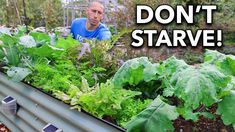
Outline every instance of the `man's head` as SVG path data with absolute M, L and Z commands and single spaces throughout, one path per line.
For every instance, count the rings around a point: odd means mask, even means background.
M 103 19 L 104 15 L 104 7 L 101 2 L 95 1 L 94 1 L 90 3 L 86 11 L 88 19 L 89 24 L 92 26 L 98 26 L 101 20 Z

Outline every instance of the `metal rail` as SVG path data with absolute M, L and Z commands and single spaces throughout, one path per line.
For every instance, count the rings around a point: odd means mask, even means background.
M 100 132 L 113 132 L 122 131 L 124 130 L 101 120 L 93 117 L 83 112 L 80 112 L 75 110 L 71 110 L 68 105 L 56 99 L 51 97 L 44 93 L 30 86 L 23 83 L 18 83 L 10 81 L 4 74 L 0 73 L 0 100 L 9 95 L 16 99 L 18 104 L 19 108 L 16 115 L 8 115 L 4 113 L 0 106 L 0 119 L 8 128 L 14 132 L 27 132 L 42 131 L 43 127 L 49 123 L 50 123 L 61 129 L 65 132 L 93 131 Z

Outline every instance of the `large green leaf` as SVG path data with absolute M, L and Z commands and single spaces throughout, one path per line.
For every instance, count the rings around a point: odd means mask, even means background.
M 18 82 L 22 80 L 27 76 L 32 73 L 28 68 L 14 67 L 10 67 L 12 68 L 8 69 L 7 74 L 13 81 L 17 81 Z
M 47 44 L 44 45 L 38 48 L 28 48 L 26 49 L 28 54 L 31 56 L 41 57 L 52 58 L 58 57 L 62 54 L 64 50 L 63 49 L 59 49 Z
M 119 88 L 124 86 L 125 84 L 136 85 L 141 82 L 144 81 L 148 82 L 149 81 L 153 80 L 157 80 L 156 73 L 157 75 L 159 64 L 153 64 L 149 61 L 147 57 L 139 57 L 141 58 L 136 58 L 126 61 L 122 66 L 116 73 L 114 76 L 113 80 L 115 87 L 117 87 Z
M 186 61 L 176 59 L 173 55 L 172 57 L 168 58 L 167 60 L 163 61 L 161 65 L 162 65 L 163 69 L 162 73 L 160 74 L 163 75 L 170 76 L 177 71 L 180 71 L 185 69 L 189 67 L 189 65 L 184 62 Z
M 220 70 L 226 74 L 235 76 L 235 56 L 233 55 L 226 55 L 221 53 L 217 51 L 207 50 L 205 54 L 205 58 L 204 59 L 206 63 L 208 63 L 216 65 Z
M 0 40 L 5 44 L 3 45 L 13 45 L 17 43 L 18 42 L 17 38 L 13 37 L 15 36 L 6 35 L 8 34 L 4 34 L 0 36 Z
M 58 38 L 58 42 L 56 43 L 55 47 L 60 48 L 66 49 L 65 50 L 73 47 L 78 44 L 80 44 L 80 42 L 74 39 L 70 36 L 69 36 L 65 39 L 61 37 Z
M 82 107 L 85 110 L 99 117 L 103 117 L 105 115 L 110 115 L 108 116 L 116 115 L 118 111 L 122 109 L 121 104 L 121 103 L 127 99 L 141 94 L 140 92 L 132 91 L 131 90 L 119 89 L 114 88 L 113 83 L 110 81 L 105 82 L 107 83 L 101 83 L 101 84 L 96 86 L 95 90 L 91 91 L 92 92 L 82 94 L 79 99 L 79 103 Z
M 20 58 L 18 48 L 17 50 L 16 46 L 12 45 L 10 45 L 6 48 L 6 52 L 5 55 L 7 59 L 9 65 L 18 66 L 18 65 L 20 62 Z
M 215 67 L 211 65 L 202 65 L 198 68 L 192 67 L 190 67 L 182 71 L 177 72 L 173 75 L 171 79 L 171 83 L 174 88 L 174 95 L 181 99 L 185 102 L 185 106 L 190 108 L 195 109 L 201 105 L 202 104 L 209 106 L 218 101 L 218 93 L 222 92 L 227 85 L 231 80 L 231 78 L 227 76 L 222 73 Z
M 218 106 L 217 113 L 220 114 L 223 121 L 225 125 L 230 125 L 231 123 L 234 127 L 235 125 L 235 91 L 233 90 L 228 96 L 224 97 L 224 98 L 220 103 L 219 101 Z
M 127 128 L 127 131 L 132 132 L 156 132 L 156 131 L 160 132 L 173 131 L 174 129 L 173 125 L 172 124 L 172 120 L 174 120 L 179 116 L 177 112 L 176 111 L 176 107 L 167 104 L 160 99 L 160 96 L 158 96 L 152 103 L 152 104 L 140 113 L 134 118 L 129 122 L 127 124 L 125 128 Z
M 46 33 L 34 32 L 30 32 L 32 33 L 28 34 L 34 38 L 36 42 L 40 42 L 49 43 L 50 42 L 50 38 L 49 35 L 45 34 Z
M 173 56 L 164 61 L 162 63 L 160 66 L 161 69 L 159 73 L 160 73 L 159 78 L 160 78 L 162 82 L 162 86 L 160 86 L 167 89 L 164 89 L 163 95 L 167 97 L 170 96 L 172 96 L 174 92 L 174 89 L 170 82 L 170 79 L 172 75 L 176 72 L 178 72 L 186 69 L 190 66 L 183 61 L 184 60 L 179 60 L 177 59 Z
M 5 55 L 2 49 L 0 49 L 0 62 L 4 57 Z

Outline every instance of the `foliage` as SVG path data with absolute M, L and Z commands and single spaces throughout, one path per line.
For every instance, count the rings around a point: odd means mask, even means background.
M 232 55 L 225 55 L 216 51 L 207 50 L 205 54 L 205 59 L 204 57 L 205 62 L 216 65 L 222 72 L 226 74 L 235 76 L 235 57 Z
M 122 102 L 129 98 L 133 97 L 140 94 L 140 92 L 138 92 L 122 89 L 115 89 L 111 81 L 108 81 L 104 84 L 102 83 L 96 87 L 94 91 L 81 95 L 79 99 L 79 103 L 83 109 L 99 117 L 103 117 L 105 115 L 113 116 L 118 114 L 118 110 L 121 110 L 122 108 L 121 106 Z
M 115 114 L 115 117 L 117 121 L 118 124 L 123 127 L 125 126 L 127 122 L 134 118 L 134 116 L 135 116 L 147 107 L 152 101 L 151 99 L 147 99 L 142 101 L 142 100 L 134 98 L 130 98 L 128 99 L 123 101 L 121 105 L 122 109 L 118 111 L 116 116 Z
M 218 104 L 217 114 L 220 114 L 225 124 L 230 124 L 234 125 L 234 119 L 229 116 L 233 110 L 235 82 L 234 71 L 234 64 L 235 60 L 233 55 L 226 55 L 213 51 L 208 50 L 205 54 L 204 63 L 195 65 L 188 65 L 183 60 L 179 60 L 173 57 L 159 63 L 153 63 L 149 61 L 147 57 L 141 57 L 128 60 L 116 72 L 117 62 L 109 51 L 112 47 L 112 41 L 97 42 L 95 41 L 88 41 L 84 44 L 80 44 L 69 36 L 68 39 L 58 38 L 54 44 L 49 43 L 48 35 L 44 34 L 32 33 L 25 38 L 23 30 L 17 33 L 10 34 L 0 33 L 0 57 L 9 70 L 5 72 L 14 80 L 20 81 L 23 80 L 51 94 L 65 102 L 70 104 L 72 108 L 80 110 L 82 109 L 92 114 L 101 118 L 109 117 L 122 126 L 126 125 L 127 131 L 153 131 L 157 130 L 162 131 L 174 131 L 172 123 L 179 115 L 184 117 L 187 120 L 191 120 L 196 121 L 200 115 L 209 118 L 215 118 L 215 114 L 207 111 L 208 107 Z M 30 38 L 30 42 L 34 43 L 33 45 L 24 40 L 24 45 L 20 45 L 22 36 L 25 39 Z M 113 77 L 110 81 L 107 77 Z M 176 99 L 176 104 L 173 100 L 171 99 Z M 147 107 L 150 102 L 153 103 Z M 114 77 L 111 73 L 115 73 Z
M 63 16 L 62 8 L 62 4 L 60 0 L 32 0 L 25 0 L 26 5 L 25 10 L 26 8 L 26 12 L 27 18 L 25 18 L 24 13 L 23 3 L 22 1 L 10 0 L 4 1 L 6 0 L 2 0 L 0 3 L 0 10 L 1 8 L 0 15 L 2 16 L 0 20 L 0 25 L 5 24 L 8 26 L 14 26 L 24 24 L 24 22 L 29 23 L 30 23 L 31 26 L 36 27 L 45 26 L 50 29 L 62 25 L 63 20 L 62 16 Z
M 147 57 L 139 57 L 141 58 L 137 58 L 126 61 L 122 66 L 116 73 L 114 76 L 113 80 L 115 87 L 119 88 L 124 86 L 125 84 L 136 85 L 141 82 L 144 81 L 148 82 L 156 79 L 157 70 L 158 66 L 157 64 L 153 64 L 150 62 L 149 62 Z
M 30 69 L 18 67 L 11 67 L 9 70 L 8 68 L 7 75 L 12 78 L 13 81 L 21 81 L 27 76 L 32 73 L 30 70 Z
M 147 57 L 139 57 L 141 58 L 136 58 L 126 61 L 122 66 L 115 74 L 113 78 L 114 86 L 117 88 L 124 88 L 142 92 L 142 97 L 145 98 L 149 98 L 153 99 L 157 97 L 158 93 L 158 87 L 160 86 L 160 82 L 158 81 L 157 74 L 159 74 L 158 68 L 159 70 L 159 64 L 153 64 L 149 61 Z
M 169 105 L 161 100 L 159 95 L 151 104 L 150 106 L 149 106 L 143 111 L 137 115 L 134 119 L 127 123 L 126 127 L 128 131 L 133 132 L 143 132 L 141 131 L 153 132 L 157 130 L 160 132 L 171 131 L 175 130 L 174 129 L 174 128 L 171 121 L 176 119 L 179 116 L 176 110 L 176 107 L 174 106 Z
M 223 88 L 227 86 L 227 84 L 231 81 L 230 77 L 226 76 L 215 68 L 215 67 L 207 65 L 202 65 L 199 69 L 191 67 L 188 68 L 183 71 L 177 72 L 172 76 L 171 81 L 172 87 L 174 87 L 174 95 L 179 98 L 183 100 L 184 102 L 185 107 L 190 107 L 193 109 L 195 109 L 201 105 L 199 104 L 204 104 L 205 106 L 209 106 L 213 104 L 218 101 L 218 98 L 217 98 L 221 91 L 222 92 L 223 92 Z
M 225 125 L 230 125 L 231 123 L 234 127 L 235 130 L 235 112 L 234 114 L 235 106 L 234 102 L 235 100 L 235 92 L 234 90 L 220 102 L 219 101 L 218 106 L 217 113 L 220 114 L 223 121 Z

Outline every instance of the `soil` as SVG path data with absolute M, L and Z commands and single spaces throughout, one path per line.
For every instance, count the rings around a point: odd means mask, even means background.
M 174 122 L 175 132 L 235 132 L 232 126 L 226 126 L 223 122 L 220 116 L 218 115 L 215 116 L 217 117 L 213 120 L 214 119 L 209 119 L 202 116 L 200 116 L 198 121 L 196 122 L 194 122 L 190 120 L 188 121 L 186 120 L 182 117 L 177 118 Z M 208 112 L 215 114 L 217 107 L 218 106 L 214 105 L 213 106 L 209 108 Z

